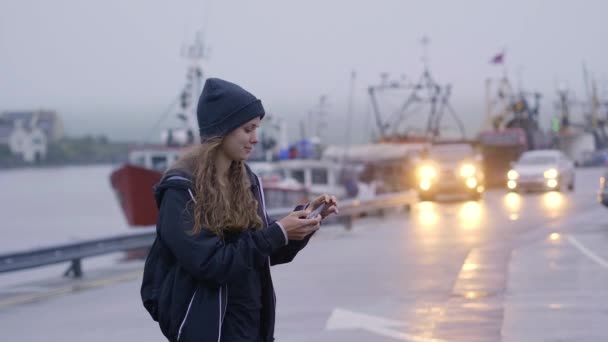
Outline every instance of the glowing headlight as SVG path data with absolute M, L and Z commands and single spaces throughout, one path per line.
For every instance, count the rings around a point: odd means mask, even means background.
M 552 179 L 557 178 L 558 174 L 558 172 L 556 169 L 552 168 L 544 172 L 544 177 L 548 179 Z
M 429 190 L 431 186 L 431 182 L 427 179 L 422 179 L 420 183 L 420 189 L 425 191 Z
M 507 187 L 512 190 L 516 188 L 517 184 L 516 181 L 512 180 L 509 180 L 507 183 Z
M 517 171 L 513 170 L 509 170 L 511 171 L 508 171 L 507 176 L 509 180 L 514 180 L 518 179 L 519 175 Z
M 434 167 L 429 165 L 421 166 L 418 172 L 420 178 L 426 179 L 430 179 L 435 178 L 437 174 L 435 169 Z
M 463 164 L 460 169 L 460 175 L 463 177 L 473 177 L 476 171 L 475 166 L 471 164 Z

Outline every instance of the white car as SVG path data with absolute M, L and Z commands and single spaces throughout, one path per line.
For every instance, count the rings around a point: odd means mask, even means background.
M 485 188 L 484 177 L 480 161 L 476 154 L 476 152 L 470 144 L 462 143 L 437 143 L 432 145 L 418 167 L 417 173 L 418 177 L 418 186 L 419 198 L 424 201 L 429 201 L 434 199 L 437 195 L 444 194 L 459 194 L 464 195 L 473 200 L 479 200 Z
M 565 154 L 558 150 L 535 150 L 524 152 L 519 158 L 507 175 L 507 187 L 511 190 L 562 190 L 566 188 L 569 190 L 574 190 L 575 174 L 574 164 Z

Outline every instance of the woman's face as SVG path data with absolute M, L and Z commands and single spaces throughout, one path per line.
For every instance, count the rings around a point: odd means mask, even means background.
M 234 161 L 242 161 L 247 159 L 252 151 L 254 146 L 258 141 L 257 134 L 257 130 L 261 122 L 260 117 L 257 117 L 242 125 L 225 137 L 220 148 L 228 158 Z

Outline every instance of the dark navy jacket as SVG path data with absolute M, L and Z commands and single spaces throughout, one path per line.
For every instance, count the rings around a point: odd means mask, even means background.
M 142 299 L 146 308 L 159 324 L 162 332 L 171 341 L 221 342 L 222 325 L 226 310 L 230 283 L 243 280 L 238 276 L 253 267 L 261 269 L 263 284 L 262 293 L 261 332 L 266 342 L 274 341 L 274 332 L 276 301 L 270 273 L 270 265 L 290 262 L 301 249 L 305 247 L 312 234 L 303 240 L 286 242 L 284 233 L 277 223 L 268 221 L 264 204 L 263 192 L 259 179 L 247 168 L 252 184 L 252 190 L 258 202 L 259 214 L 264 222 L 264 230 L 245 230 L 233 243 L 226 243 L 216 235 L 204 229 L 197 236 L 189 233 L 193 226 L 192 209 L 194 190 L 188 173 L 176 170 L 168 172 L 154 189 L 159 212 L 157 227 L 157 236 L 146 261 L 141 291 Z

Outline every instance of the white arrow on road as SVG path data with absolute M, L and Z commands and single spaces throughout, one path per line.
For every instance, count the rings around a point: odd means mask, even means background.
M 384 318 L 355 312 L 339 308 L 335 308 L 329 318 L 326 324 L 326 330 L 353 329 L 361 329 L 379 335 L 396 339 L 397 340 L 415 342 L 444 342 L 443 340 L 419 336 L 409 334 L 393 329 L 404 326 L 404 322 Z

